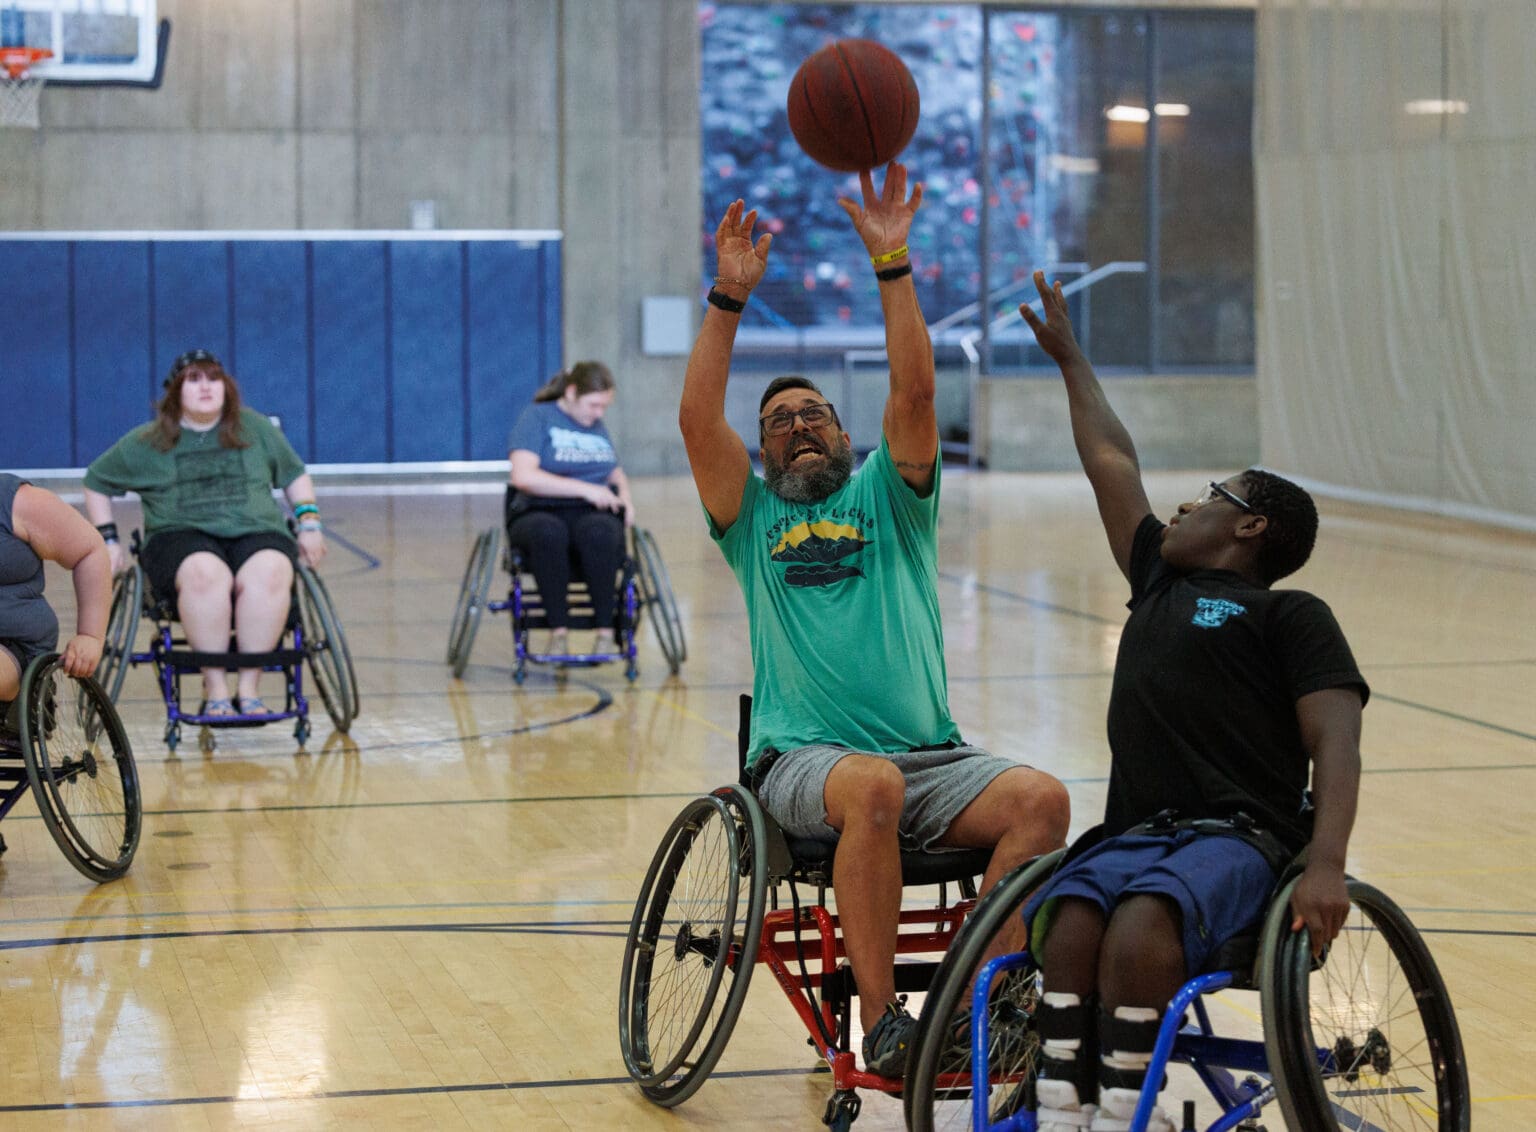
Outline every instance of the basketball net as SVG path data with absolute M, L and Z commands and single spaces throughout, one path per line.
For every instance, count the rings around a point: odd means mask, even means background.
M 46 81 L 43 77 L 29 74 L 30 68 L 41 60 L 51 57 L 52 52 L 45 49 L 25 47 L 0 47 L 0 127 L 36 129 L 40 127 L 40 96 Z

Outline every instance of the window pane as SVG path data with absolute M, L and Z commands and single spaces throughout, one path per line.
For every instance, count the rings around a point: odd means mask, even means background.
M 1072 313 L 1089 356 L 1100 366 L 1147 366 L 1146 277 L 1146 125 L 1133 114 L 1109 113 L 1111 108 L 1145 107 L 1147 18 L 1137 11 L 1103 14 L 995 12 L 990 16 L 992 212 L 989 223 L 989 265 L 994 315 L 1035 295 L 1028 278 L 1036 267 L 1069 285 L 1088 271 L 1118 262 L 1134 266 L 1102 278 L 1071 299 Z M 1020 320 L 993 335 L 993 370 L 1049 364 Z
M 836 198 L 861 198 L 857 175 L 831 172 L 805 157 L 790 134 L 785 106 L 790 80 L 803 59 L 836 38 L 870 38 L 894 50 L 911 69 L 921 97 L 921 117 L 916 135 L 900 158 L 926 190 L 911 242 L 920 303 L 931 322 L 976 299 L 980 190 L 977 176 L 980 82 L 980 10 L 974 6 L 701 4 L 704 223 L 710 236 L 728 205 L 738 197 L 759 210 L 760 228 L 775 233 L 768 274 L 749 303 L 738 340 L 738 357 L 753 350 L 795 351 L 802 365 L 816 352 L 839 357 L 847 345 L 884 345 L 877 285 L 863 247 Z M 714 242 L 707 238 L 701 254 L 704 278 L 714 275 Z
M 1200 14 L 1159 15 L 1156 65 L 1158 101 L 1164 112 L 1158 115 L 1160 262 L 1161 270 L 1158 313 L 1159 359 L 1162 365 L 1254 365 L 1253 289 L 1255 240 L 1251 141 L 1253 104 L 1253 23 L 1250 15 Z

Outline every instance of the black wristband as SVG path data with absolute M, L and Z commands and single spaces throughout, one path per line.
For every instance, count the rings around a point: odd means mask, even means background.
M 912 270 L 911 263 L 876 271 L 876 277 L 880 282 L 890 282 L 911 274 Z
M 744 301 L 734 299 L 716 288 L 712 288 L 707 295 L 708 303 L 728 313 L 740 313 L 744 310 L 746 305 Z
M 105 542 L 119 542 L 119 537 L 118 530 L 115 522 L 109 522 L 96 525 L 96 528 L 101 535 Z

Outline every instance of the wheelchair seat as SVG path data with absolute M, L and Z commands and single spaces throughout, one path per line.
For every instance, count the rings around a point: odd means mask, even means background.
M 128 667 L 153 664 L 166 709 L 165 743 L 173 752 L 180 741 L 182 723 L 198 725 L 200 744 L 207 750 L 212 744 L 211 728 L 240 728 L 293 719 L 294 736 L 302 746 L 312 732 L 301 672 L 307 667 L 336 731 L 345 733 L 359 712 L 359 691 L 349 649 L 324 580 L 301 563 L 296 566 L 282 635 L 275 649 L 258 653 L 239 652 L 233 634 L 226 652 L 200 652 L 175 633 L 181 622 L 174 601 L 154 594 L 138 561 L 139 533 L 134 531 L 131 544 L 136 559 L 116 576 L 106 637 L 97 678 L 111 702 L 119 697 Z M 181 678 L 218 665 L 231 671 L 255 667 L 284 675 L 284 707 L 256 715 L 214 716 L 182 709 Z M 147 620 L 153 625 L 148 651 L 136 652 L 134 646 L 140 620 Z

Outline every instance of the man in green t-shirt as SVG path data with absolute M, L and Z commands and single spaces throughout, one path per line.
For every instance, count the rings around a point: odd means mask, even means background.
M 734 201 L 717 230 L 718 275 L 686 373 L 679 422 L 710 529 L 742 587 L 747 606 L 754 671 L 754 703 L 748 764 L 764 806 L 791 836 L 838 842 L 832 877 L 845 946 L 859 986 L 865 1067 L 886 1077 L 901 1077 L 916 1023 L 895 999 L 893 971 L 900 901 L 900 848 L 992 848 L 983 892 L 1014 865 L 1064 843 L 1070 809 L 1065 788 L 1047 774 L 965 745 L 949 713 L 937 589 L 936 531 L 940 480 L 933 352 L 913 283 L 906 244 L 923 186 L 906 195 L 906 168 L 892 162 L 877 195 L 870 172 L 861 173 L 862 205 L 840 199 L 876 268 L 891 370 L 881 444 L 858 471 L 835 409 L 804 377 L 775 378 L 759 404 L 761 478 L 754 474 L 745 443 L 725 420 L 725 390 L 739 315 L 766 268 L 771 236 L 752 239 L 757 213 Z

